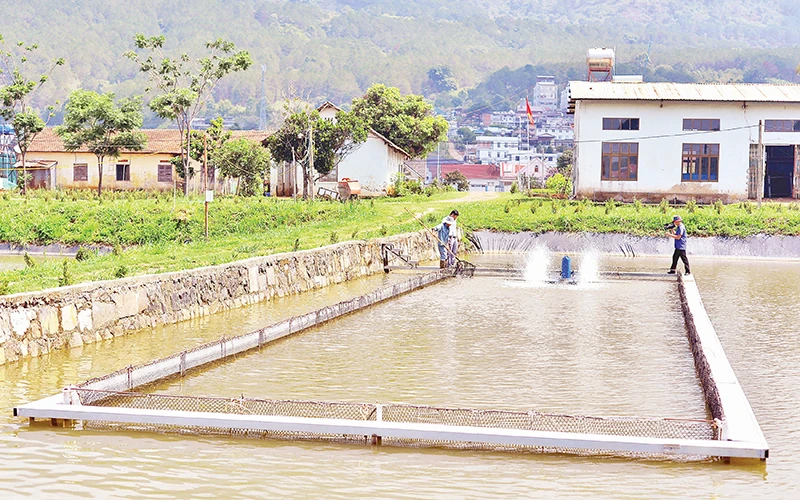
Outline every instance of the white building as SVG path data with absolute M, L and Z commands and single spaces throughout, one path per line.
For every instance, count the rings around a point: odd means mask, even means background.
M 405 161 L 410 159 L 410 155 L 401 148 L 374 130 L 370 130 L 366 141 L 345 157 L 335 169 L 319 181 L 316 185 L 336 190 L 337 183 L 345 178 L 358 180 L 363 190 L 376 192 L 385 190 L 402 170 Z M 331 103 L 327 102 L 318 108 L 321 118 L 333 120 L 340 109 Z
M 600 199 L 614 198 L 651 200 L 670 199 L 708 201 L 715 199 L 730 201 L 756 197 L 757 190 L 762 189 L 765 197 L 798 197 L 800 183 L 800 85 L 635 83 L 582 82 L 572 81 L 570 107 L 575 116 L 575 138 L 574 183 L 576 195 Z M 765 149 L 764 178 L 758 179 L 759 120 L 764 122 L 763 142 Z
M 478 136 L 476 139 L 476 152 L 477 158 L 480 163 L 499 163 L 503 161 L 507 161 L 511 152 L 518 150 L 520 141 L 519 137 L 501 136 Z
M 537 82 L 534 87 L 533 100 L 533 106 L 540 106 L 547 109 L 555 109 L 558 103 L 558 92 L 554 76 L 537 76 Z

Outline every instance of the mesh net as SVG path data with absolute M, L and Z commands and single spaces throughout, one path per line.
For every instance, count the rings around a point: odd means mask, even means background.
M 253 399 L 249 398 L 219 398 L 75 389 L 83 405 L 192 412 L 370 421 L 380 420 L 385 422 L 435 424 L 450 426 L 559 432 L 672 439 L 718 440 L 718 429 L 713 421 L 700 420 L 626 417 L 594 417 L 559 414 L 482 409 L 446 408 L 427 406 L 392 404 L 382 405 L 362 403 Z M 171 433 L 299 440 L 313 440 L 375 444 L 374 436 L 287 431 L 271 431 L 200 426 L 118 423 L 99 421 L 86 421 L 83 427 L 94 429 L 111 429 L 144 430 Z M 504 445 L 477 442 L 403 438 L 387 436 L 380 438 L 381 444 L 406 447 L 435 447 L 467 449 L 534 451 L 543 453 L 602 454 L 633 456 L 655 456 L 651 454 L 641 454 L 608 450 Z
M 223 338 L 142 365 L 130 366 L 104 376 L 92 379 L 82 383 L 77 387 L 105 391 L 125 391 L 144 386 L 173 376 L 185 374 L 189 370 L 232 357 L 240 353 L 258 348 L 267 343 L 321 324 L 333 319 L 398 296 L 450 277 L 448 270 L 442 270 L 417 276 L 402 282 L 380 288 L 369 293 L 319 309 L 303 315 L 296 316 L 254 332 L 230 338 Z
M 320 418 L 347 421 L 375 421 L 483 428 L 506 429 L 668 439 L 709 440 L 720 439 L 720 429 L 713 421 L 703 420 L 625 417 L 596 417 L 534 412 L 455 408 L 409 405 L 275 400 L 164 395 L 130 391 L 172 376 L 183 375 L 187 370 L 226 359 L 274 340 L 437 281 L 454 274 L 472 276 L 476 266 L 459 260 L 455 271 L 442 270 L 379 289 L 368 294 L 302 315 L 238 337 L 225 338 L 142 365 L 127 368 L 86 382 L 74 389 L 82 405 L 158 410 L 286 417 Z M 486 450 L 507 450 L 558 453 L 657 458 L 662 454 L 625 452 L 598 449 L 505 445 L 478 442 L 404 438 L 288 431 L 270 431 L 196 425 L 172 425 L 141 423 L 119 423 L 100 421 L 84 421 L 83 428 L 140 430 L 184 434 L 365 443 L 380 441 L 385 445 Z M 705 387 L 716 387 L 708 372 L 698 368 L 698 376 Z M 679 457 L 665 452 L 664 457 L 673 460 L 692 460 L 705 457 Z M 696 364 L 703 365 L 704 356 L 695 352 Z M 692 344 L 691 317 L 686 318 Z
M 466 261 L 458 260 L 455 267 L 454 275 L 464 277 L 473 277 L 476 269 L 475 265 Z

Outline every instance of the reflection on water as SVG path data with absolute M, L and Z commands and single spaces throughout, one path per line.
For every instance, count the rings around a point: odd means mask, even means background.
M 284 317 L 353 296 L 397 277 L 377 277 L 286 300 L 249 307 L 0 367 L 0 402 L 6 413 L 0 419 L 0 496 L 139 498 L 143 496 L 251 498 L 255 497 L 332 498 L 377 497 L 531 497 L 742 498 L 789 497 L 800 469 L 800 422 L 794 414 L 800 403 L 800 328 L 800 263 L 692 259 L 693 269 L 709 314 L 770 444 L 773 458 L 766 464 L 677 463 L 498 453 L 466 453 L 289 442 L 167 436 L 138 433 L 76 432 L 29 425 L 10 416 L 11 406 L 57 392 L 64 385 L 171 353 L 209 339 L 242 333 Z M 575 286 L 525 288 L 501 278 L 475 278 L 449 281 L 338 321 L 164 387 L 175 392 L 411 402 L 570 411 L 587 413 L 687 416 L 704 415 L 682 328 L 673 288 L 665 283 L 596 283 L 587 291 Z M 600 270 L 664 271 L 666 259 L 624 259 L 605 256 Z M 478 264 L 513 262 L 523 268 L 524 255 L 468 259 Z

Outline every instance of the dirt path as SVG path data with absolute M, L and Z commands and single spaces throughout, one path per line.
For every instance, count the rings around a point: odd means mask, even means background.
M 478 191 L 474 192 L 470 191 L 468 192 L 464 192 L 464 196 L 456 199 L 448 200 L 438 200 L 434 203 L 443 203 L 466 202 L 473 202 L 491 200 L 499 197 L 500 193 L 498 192 L 488 192 Z

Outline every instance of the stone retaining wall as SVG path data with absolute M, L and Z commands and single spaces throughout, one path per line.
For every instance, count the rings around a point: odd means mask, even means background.
M 389 242 L 416 260 L 434 260 L 438 258 L 430 238 L 424 231 L 375 240 L 346 242 L 312 250 L 259 257 L 217 266 L 163 274 L 134 277 L 0 297 L 0 364 L 30 356 L 38 356 L 60 348 L 77 346 L 124 334 L 132 330 L 172 323 L 282 296 L 319 288 L 383 271 L 380 243 Z

